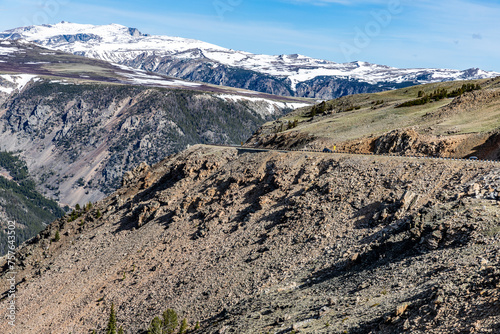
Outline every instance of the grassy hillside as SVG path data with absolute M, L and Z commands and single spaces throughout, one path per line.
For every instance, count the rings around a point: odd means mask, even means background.
M 334 147 L 347 151 L 376 152 L 377 141 L 383 141 L 385 136 L 394 131 L 404 132 L 411 131 L 412 141 L 423 144 L 419 153 L 425 154 L 431 152 L 431 146 L 443 146 L 442 151 L 436 150 L 437 155 L 462 157 L 474 154 L 483 155 L 484 158 L 498 158 L 499 152 L 477 148 L 483 145 L 491 146 L 492 136 L 496 136 L 500 126 L 500 99 L 499 78 L 486 80 L 450 82 L 431 84 L 372 94 L 360 94 L 323 102 L 314 106 L 296 110 L 277 121 L 267 123 L 248 143 L 255 145 L 279 147 L 281 143 L 297 147 Z M 413 151 L 398 151 L 402 153 L 418 153 L 418 145 L 413 145 Z M 462 90 L 463 85 L 474 85 L 474 90 Z M 443 91 L 447 93 L 439 98 L 434 98 L 435 94 Z M 426 103 L 418 104 L 422 98 L 428 98 Z

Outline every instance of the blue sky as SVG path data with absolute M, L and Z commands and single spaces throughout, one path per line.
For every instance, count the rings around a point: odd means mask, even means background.
M 481 0 L 420 0 L 416 1 L 402 0 L 171 0 L 154 1 L 104 0 L 0 0 L 0 30 L 33 24 L 54 23 L 64 20 L 79 23 L 101 24 L 116 23 L 138 28 L 144 33 L 176 36 L 199 39 L 229 48 L 267 54 L 285 54 L 298 53 L 317 58 L 341 62 L 358 60 L 398 67 L 433 67 L 462 69 L 477 67 L 487 70 L 500 71 L 500 2 Z

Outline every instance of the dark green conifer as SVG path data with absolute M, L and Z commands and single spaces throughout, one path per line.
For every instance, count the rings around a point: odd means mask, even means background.
M 117 334 L 116 331 L 116 316 L 114 308 L 114 303 L 112 303 L 108 323 L 106 330 L 106 334 Z

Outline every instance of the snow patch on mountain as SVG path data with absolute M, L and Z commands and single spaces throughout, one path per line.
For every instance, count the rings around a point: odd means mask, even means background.
M 13 92 L 14 90 L 14 88 L 4 87 L 0 86 L 0 92 L 3 92 L 9 94 Z
M 5 74 L 0 76 L 0 78 L 10 83 L 9 85 L 3 85 L 0 81 L 0 91 L 4 92 L 9 94 L 16 90 L 20 91 L 31 81 L 37 81 L 41 79 L 35 75 L 25 74 L 9 75 Z
M 0 55 L 8 55 L 19 51 L 19 49 L 14 47 L 10 47 L 8 48 L 2 47 L 0 50 Z
M 268 99 L 263 98 L 251 97 L 239 95 L 223 94 L 219 94 L 218 97 L 224 99 L 228 101 L 232 101 L 236 102 L 244 100 L 256 103 L 266 104 L 266 110 L 268 115 L 272 115 L 276 114 L 278 110 L 282 110 L 287 108 L 291 109 L 295 109 L 303 107 L 310 106 L 310 104 L 304 103 L 292 103 L 280 102 Z M 268 116 L 264 113 L 262 113 L 261 116 Z
M 126 77 L 131 84 L 144 85 L 150 85 L 160 87 L 177 86 L 194 87 L 198 87 L 202 84 L 182 80 L 166 78 L 161 76 L 155 75 L 140 69 L 136 69 L 126 66 L 117 64 L 116 66 L 124 70 L 126 72 L 116 72 L 120 75 Z

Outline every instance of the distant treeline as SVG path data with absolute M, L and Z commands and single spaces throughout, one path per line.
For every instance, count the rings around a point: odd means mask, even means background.
M 17 157 L 11 152 L 0 152 L 0 167 L 2 167 L 8 171 L 15 181 L 20 181 L 25 179 L 29 177 L 29 173 L 25 162 Z
M 425 92 L 421 91 L 418 92 L 418 99 L 413 100 L 405 102 L 396 106 L 396 108 L 404 107 L 408 107 L 427 104 L 432 101 L 438 101 L 445 98 L 452 98 L 460 96 L 466 92 L 470 92 L 476 90 L 480 90 L 481 88 L 479 84 L 463 84 L 462 87 L 457 89 L 450 92 L 446 89 L 436 89 L 433 93 L 429 94 L 425 94 Z

